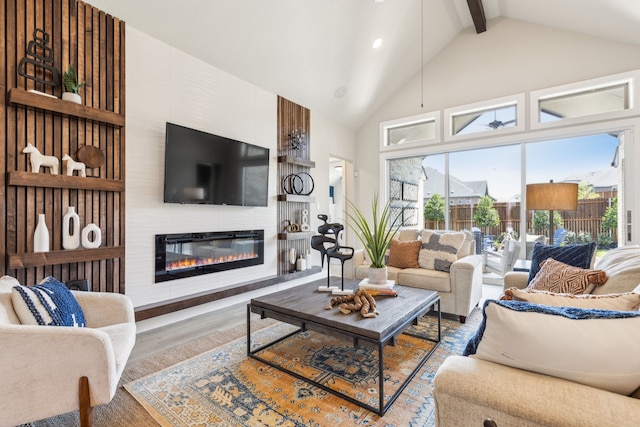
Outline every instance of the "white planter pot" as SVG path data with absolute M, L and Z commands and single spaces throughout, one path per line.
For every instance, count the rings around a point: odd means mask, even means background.
M 368 273 L 368 278 L 369 284 L 382 285 L 386 284 L 387 280 L 387 268 L 386 266 L 382 268 L 376 268 L 370 267 Z
M 77 94 L 69 92 L 63 92 L 62 97 L 62 99 L 68 101 L 73 102 L 78 104 L 82 104 L 82 100 L 79 94 Z

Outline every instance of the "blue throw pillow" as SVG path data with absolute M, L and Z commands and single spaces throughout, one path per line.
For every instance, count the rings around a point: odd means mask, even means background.
M 16 313 L 22 324 L 38 325 L 86 327 L 86 320 L 82 309 L 73 295 L 65 285 L 53 277 L 49 276 L 38 285 L 28 286 L 19 285 L 12 288 L 12 302 Z
M 540 269 L 540 264 L 549 257 L 555 260 L 571 266 L 586 269 L 591 268 L 591 262 L 597 246 L 596 242 L 592 242 L 587 244 L 575 244 L 563 246 L 549 246 L 539 242 L 534 245 L 532 254 L 531 267 L 528 279 L 528 284 L 536 275 Z

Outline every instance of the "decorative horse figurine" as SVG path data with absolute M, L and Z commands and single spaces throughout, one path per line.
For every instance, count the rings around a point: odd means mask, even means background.
M 56 176 L 58 173 L 59 160 L 53 156 L 49 156 L 41 154 L 37 148 L 30 143 L 27 143 L 27 147 L 23 148 L 23 153 L 26 153 L 30 155 L 31 171 L 34 173 L 39 173 L 40 166 L 50 168 L 51 174 Z
M 61 161 L 66 162 L 66 173 L 68 176 L 72 176 L 74 170 L 78 170 L 78 176 L 86 177 L 86 167 L 84 163 L 75 161 L 67 154 L 64 154 Z

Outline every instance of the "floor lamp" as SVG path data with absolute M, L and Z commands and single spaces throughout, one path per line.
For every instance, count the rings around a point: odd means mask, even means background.
M 550 183 L 532 184 L 526 185 L 526 205 L 528 210 L 549 210 L 549 244 L 553 246 L 554 228 L 553 218 L 554 216 L 554 210 L 577 210 L 578 196 L 578 184 L 574 183 L 554 183 L 551 179 Z

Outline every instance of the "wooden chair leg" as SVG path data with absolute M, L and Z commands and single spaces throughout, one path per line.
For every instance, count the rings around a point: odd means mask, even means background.
M 91 407 L 89 385 L 89 381 L 87 377 L 84 376 L 80 378 L 79 391 L 79 399 L 80 426 L 83 427 L 92 427 L 92 412 L 93 408 Z

